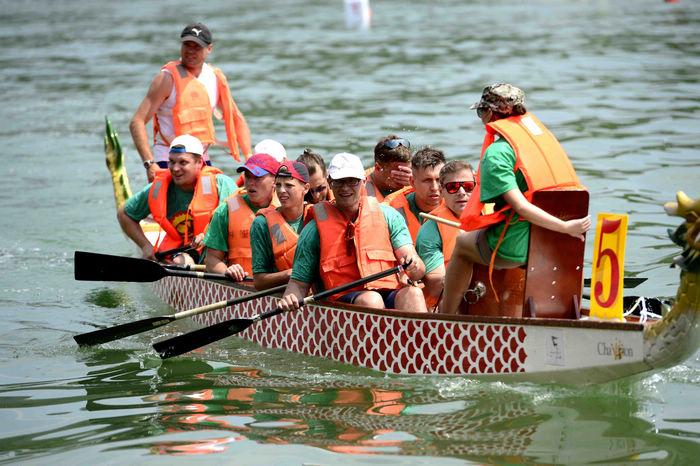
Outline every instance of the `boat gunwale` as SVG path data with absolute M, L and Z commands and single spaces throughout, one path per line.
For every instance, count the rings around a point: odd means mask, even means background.
M 421 313 L 406 311 L 371 308 L 353 304 L 321 300 L 308 304 L 312 306 L 317 306 L 391 317 L 398 317 L 412 319 L 434 320 L 451 322 L 480 323 L 510 325 L 543 326 L 594 329 L 633 331 L 641 332 L 649 325 L 635 322 L 622 322 L 585 319 L 561 319 L 545 318 L 490 316 L 454 315 L 435 313 Z M 244 284 L 215 280 L 206 279 L 207 282 L 245 291 L 253 292 L 257 291 L 253 286 Z M 166 277 L 163 279 L 178 279 L 189 280 L 188 278 L 174 277 Z M 282 294 L 278 293 L 269 296 L 280 298 Z M 648 320 L 650 325 L 657 320 Z

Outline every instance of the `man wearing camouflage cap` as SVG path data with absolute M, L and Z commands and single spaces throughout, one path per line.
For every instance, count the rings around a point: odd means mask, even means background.
M 517 267 L 527 262 L 530 223 L 584 240 L 584 234 L 590 227 L 590 217 L 564 221 L 531 204 L 533 193 L 541 189 L 563 187 L 583 189 L 567 156 L 560 144 L 541 122 L 525 109 L 523 91 L 511 84 L 498 83 L 486 87 L 479 101 L 471 106 L 485 125 L 487 134 L 484 140 L 476 186 L 461 217 L 462 232 L 458 235 L 452 257 L 446 270 L 444 294 L 440 312 L 457 314 L 463 296 L 468 289 L 471 281 L 474 263 L 492 265 L 497 269 Z M 494 214 L 481 215 L 485 203 L 494 203 Z
M 203 23 L 191 23 L 184 28 L 180 35 L 181 49 L 181 59 L 165 64 L 153 80 L 145 97 L 130 121 L 130 130 L 134 143 L 146 169 L 148 181 L 152 182 L 158 166 L 167 168 L 169 144 L 175 137 L 188 134 L 198 138 L 204 146 L 203 160 L 209 165 L 208 147 L 215 143 L 225 145 L 233 157 L 240 162 L 240 151 L 246 159 L 252 154 L 249 130 L 245 120 L 232 98 L 226 78 L 222 71 L 205 62 L 213 48 L 211 31 Z M 228 141 L 222 142 L 216 139 L 212 117 L 216 110 L 218 119 L 223 119 Z M 153 117 L 154 145 L 151 151 L 146 125 Z

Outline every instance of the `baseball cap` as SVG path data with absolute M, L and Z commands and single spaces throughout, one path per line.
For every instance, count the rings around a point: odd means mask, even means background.
M 304 183 L 309 183 L 309 175 L 307 167 L 303 163 L 294 161 L 286 161 L 280 165 L 276 175 L 279 177 L 291 177 L 296 179 Z
M 184 28 L 181 34 L 181 42 L 193 41 L 203 47 L 206 47 L 212 43 L 212 36 L 208 27 L 203 24 L 198 22 L 189 24 Z
M 286 151 L 283 145 L 275 140 L 269 139 L 264 139 L 256 144 L 254 148 L 254 153 L 262 153 L 269 154 L 279 162 L 282 162 L 286 157 Z
M 204 151 L 203 146 L 199 140 L 195 137 L 187 134 L 176 137 L 171 143 L 169 152 L 174 153 L 183 153 L 187 152 L 201 156 Z
M 271 155 L 263 153 L 257 153 L 249 158 L 244 165 L 237 168 L 236 172 L 242 172 L 245 170 L 258 177 L 260 177 L 269 174 L 276 175 L 279 165 L 279 164 Z
M 328 168 L 328 173 L 331 179 L 353 178 L 357 178 L 362 180 L 366 179 L 364 168 L 359 158 L 354 154 L 343 152 L 335 155 L 332 159 Z
M 479 107 L 488 108 L 505 115 L 512 115 L 516 109 L 518 113 L 524 113 L 524 94 L 522 90 L 508 83 L 497 83 L 486 87 L 483 92 L 480 100 L 470 106 L 470 109 L 475 109 Z

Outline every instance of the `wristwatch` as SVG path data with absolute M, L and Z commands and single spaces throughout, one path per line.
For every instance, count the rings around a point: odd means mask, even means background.
M 152 165 L 156 163 L 155 160 L 151 159 L 143 162 L 143 166 L 147 169 Z

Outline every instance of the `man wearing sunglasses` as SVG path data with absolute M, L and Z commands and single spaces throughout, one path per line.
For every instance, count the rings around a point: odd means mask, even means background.
M 411 167 L 412 175 L 410 181 L 410 185 L 390 194 L 385 198 L 384 202 L 398 210 L 405 220 L 412 238 L 415 243 L 418 232 L 424 220 L 418 215 L 422 212 L 429 212 L 439 206 L 442 200 L 439 178 L 439 174 L 446 161 L 443 152 L 428 146 L 416 152 L 411 161 Z
M 452 254 L 457 236 L 460 230 L 452 226 L 430 220 L 426 220 L 418 232 L 416 243 L 416 248 L 419 255 L 426 265 L 426 275 L 423 280 L 425 286 L 423 290 L 426 300 L 426 304 L 429 309 L 435 306 L 442 290 L 442 284 L 446 268 Z M 460 217 L 475 186 L 475 179 L 472 166 L 468 163 L 456 160 L 452 160 L 443 166 L 439 174 L 440 187 L 444 203 L 430 212 L 430 214 L 450 221 L 459 223 Z
M 483 145 L 477 185 L 461 217 L 461 227 L 464 231 L 459 233 L 451 259 L 446 270 L 444 294 L 440 310 L 446 313 L 457 313 L 464 294 L 469 288 L 473 273 L 473 263 L 489 265 L 497 269 L 517 267 L 527 262 L 530 222 L 547 229 L 567 234 L 585 241 L 584 233 L 590 228 L 590 217 L 564 221 L 533 205 L 532 196 L 535 191 L 556 187 L 583 189 L 568 157 L 559 143 L 543 124 L 527 111 L 524 104 L 524 92 L 506 82 L 486 86 L 479 101 L 471 106 L 485 125 L 487 133 Z M 481 215 L 486 203 L 494 203 L 493 214 Z
M 296 310 L 303 298 L 307 296 L 312 285 L 319 291 L 334 288 L 395 266 L 397 262 L 403 264 L 411 263 L 406 268 L 406 275 L 415 282 L 424 276 L 424 266 L 415 249 L 403 219 L 395 209 L 381 204 L 374 198 L 363 195 L 365 184 L 365 174 L 359 157 L 348 153 L 341 153 L 334 156 L 328 169 L 330 186 L 335 197 L 334 203 L 326 201 L 314 205 L 311 210 L 313 218 L 303 229 L 298 240 L 291 277 L 283 298 L 278 304 L 282 310 Z M 395 274 L 366 284 L 351 291 L 334 295 L 330 299 L 374 308 L 426 312 L 422 290 L 414 286 L 402 287 Z
M 412 151 L 410 141 L 392 134 L 381 139 L 374 148 L 374 167 L 366 171 L 366 186 L 365 191 L 366 195 L 374 197 L 380 202 L 389 194 L 410 184 Z
M 302 163 L 308 168 L 310 189 L 306 195 L 305 200 L 308 204 L 316 204 L 325 200 L 332 200 L 332 195 L 328 183 L 328 172 L 324 161 L 320 154 L 314 152 L 307 147 L 302 154 L 296 160 Z

